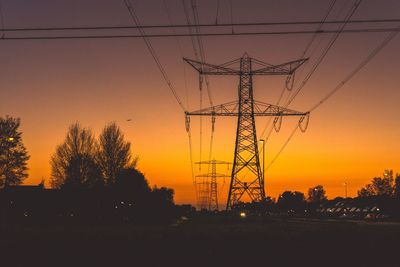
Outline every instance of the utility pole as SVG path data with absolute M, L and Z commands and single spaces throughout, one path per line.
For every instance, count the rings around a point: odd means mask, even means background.
M 277 65 L 272 65 L 252 58 L 245 54 L 240 58 L 220 65 L 216 65 L 184 58 L 185 61 L 198 71 L 199 75 L 228 75 L 239 76 L 240 80 L 238 88 L 238 100 L 219 105 L 206 108 L 191 112 L 185 112 L 186 118 L 186 129 L 190 129 L 190 116 L 210 116 L 214 118 L 217 116 L 234 116 L 238 117 L 237 124 L 235 148 L 229 191 L 226 209 L 230 209 L 240 201 L 244 195 L 248 196 L 250 201 L 261 201 L 265 199 L 264 180 L 260 165 L 255 122 L 255 116 L 271 116 L 275 117 L 274 124 L 278 122 L 279 126 L 283 116 L 301 116 L 299 124 L 310 114 L 296 111 L 287 108 L 269 104 L 254 100 L 253 95 L 253 75 L 293 75 L 296 69 L 302 65 L 307 59 L 301 59 Z
M 199 205 L 201 209 L 206 209 L 206 206 L 210 210 L 219 210 L 218 195 L 218 187 L 217 178 L 231 177 L 223 174 L 217 174 L 217 164 L 226 164 L 228 165 L 232 163 L 217 160 L 213 159 L 215 160 L 197 162 L 194 164 L 204 164 L 211 165 L 211 173 L 197 175 L 196 178 L 203 178 L 202 183 L 206 183 L 208 191 L 204 192 L 205 191 L 199 191 Z M 203 199 L 207 199 L 207 203 L 204 203 Z M 210 178 L 210 181 L 207 180 Z

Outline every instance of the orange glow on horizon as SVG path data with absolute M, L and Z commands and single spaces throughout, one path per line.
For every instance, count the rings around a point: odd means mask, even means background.
M 107 123 L 114 121 L 120 126 L 127 140 L 131 142 L 134 155 L 139 156 L 138 168 L 145 174 L 151 185 L 166 186 L 175 189 L 175 202 L 195 204 L 195 193 L 191 172 L 188 141 L 183 113 L 175 101 L 141 39 L 112 40 L 14 41 L 2 42 L 0 71 L 2 75 L 1 81 L 0 116 L 9 115 L 21 118 L 24 142 L 30 155 L 28 184 L 37 184 L 43 179 L 48 183 L 50 175 L 50 158 L 57 145 L 62 143 L 69 125 L 77 121 L 90 128 L 98 135 Z M 295 190 L 307 193 L 308 188 L 323 184 L 329 198 L 345 195 L 344 181 L 348 183 L 348 196 L 356 196 L 358 190 L 374 177 L 382 175 L 384 169 L 393 169 L 395 173 L 400 171 L 399 150 L 400 118 L 400 77 L 398 70 L 400 40 L 399 35 L 358 74 L 325 104 L 311 114 L 309 127 L 306 133 L 297 133 L 278 159 L 266 173 L 266 194 L 275 198 L 285 190 Z M 289 108 L 305 112 L 344 79 L 385 37 L 386 33 L 342 34 L 316 72 Z M 242 56 L 246 52 L 252 57 L 275 65 L 299 58 L 310 39 L 310 35 L 283 36 L 203 37 L 208 63 L 220 64 Z M 97 6 L 94 13 L 90 4 L 82 4 L 79 9 L 74 5 L 52 3 L 44 9 L 35 8 L 36 3 L 24 3 L 24 8 L 19 7 L 20 3 L 9 1 L 4 10 L 19 11 L 18 16 L 7 15 L 7 26 L 16 28 L 31 25 L 72 25 L 71 14 L 64 12 L 65 7 L 74 14 L 74 25 L 126 25 L 131 22 L 124 8 L 110 1 Z M 187 110 L 199 109 L 199 93 L 197 72 L 182 63 L 182 57 L 195 58 L 190 38 L 152 39 L 152 44 Z M 283 21 L 320 20 L 327 7 L 326 1 L 313 1 L 312 8 L 297 1 L 273 5 L 258 0 L 259 9 L 242 1 L 236 1 L 235 9 L 240 10 L 243 17 L 238 15 L 237 21 Z M 217 118 L 214 147 L 212 158 L 232 162 L 236 125 L 236 118 Z M 254 77 L 254 95 L 257 100 L 275 104 L 285 83 L 285 77 Z M 225 103 L 237 99 L 238 77 L 209 77 L 215 105 Z M 283 119 L 282 130 L 278 133 L 273 133 L 266 143 L 266 167 L 270 163 L 297 123 L 295 119 Z M 371 1 L 358 9 L 355 19 L 380 17 L 398 17 L 400 1 L 392 1 L 395 8 Z M 137 6 L 143 24 L 166 24 L 165 11 L 144 1 L 138 1 Z M 191 121 L 193 140 L 193 161 L 200 161 L 199 119 L 194 117 Z M 210 131 L 210 118 L 204 118 L 204 136 L 201 159 L 208 160 Z M 215 13 L 206 11 L 207 3 L 201 3 L 201 20 L 215 22 Z M 220 181 L 220 205 L 224 207 L 229 182 Z M 296 76 L 297 87 L 313 64 L 309 62 Z M 267 118 L 256 118 L 258 139 L 267 120 Z M 171 2 L 171 8 L 176 14 L 176 21 L 185 21 L 183 10 L 174 9 Z M 210 105 L 204 89 L 203 107 Z M 311 60 L 316 60 L 320 47 L 313 47 L 316 51 Z M 229 173 L 225 166 L 218 172 Z M 222 21 L 230 16 L 222 13 Z M 329 39 L 325 34 L 321 45 Z M 179 40 L 182 50 L 177 45 Z

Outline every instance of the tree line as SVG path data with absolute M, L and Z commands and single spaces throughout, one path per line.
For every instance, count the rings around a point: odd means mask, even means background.
M 138 157 L 132 154 L 131 143 L 126 140 L 120 128 L 113 122 L 106 125 L 97 138 L 91 129 L 83 127 L 78 123 L 70 125 L 63 142 L 57 146 L 50 160 L 51 168 L 50 184 L 53 190 L 38 190 L 34 192 L 19 190 L 16 186 L 22 184 L 27 177 L 27 163 L 29 156 L 22 142 L 20 127 L 20 119 L 8 117 L 0 118 L 0 188 L 5 189 L 0 196 L 5 209 L 11 214 L 28 216 L 33 209 L 37 215 L 45 213 L 55 217 L 79 217 L 89 220 L 102 220 L 115 219 L 127 221 L 137 220 L 138 217 L 165 219 L 171 218 L 178 207 L 175 206 L 173 198 L 174 194 L 173 189 L 164 187 L 150 186 L 144 174 L 137 169 Z
M 69 127 L 63 142 L 57 146 L 55 151 L 50 160 L 51 168 L 50 184 L 52 188 L 68 192 L 83 192 L 96 191 L 114 195 L 114 201 L 124 202 L 126 200 L 144 203 L 156 199 L 166 203 L 173 203 L 173 190 L 165 187 L 159 188 L 155 187 L 151 188 L 145 176 L 137 168 L 138 157 L 132 154 L 131 143 L 126 140 L 123 133 L 116 123 L 112 122 L 105 126 L 97 138 L 91 129 L 83 127 L 78 123 L 74 123 Z M 27 163 L 29 159 L 28 153 L 22 141 L 22 133 L 20 129 L 20 119 L 8 116 L 0 117 L 0 189 L 22 184 L 27 177 Z M 328 200 L 323 186 L 319 185 L 308 190 L 307 198 L 302 192 L 294 191 L 284 191 L 276 201 L 270 198 L 266 199 L 265 203 L 273 204 L 284 210 L 303 209 L 306 205 L 315 207 Z M 400 174 L 394 175 L 393 170 L 385 170 L 382 177 L 374 177 L 371 182 L 358 191 L 358 198 L 383 198 L 400 200 Z
M 132 156 L 130 142 L 126 141 L 123 134 L 120 129 L 115 123 L 111 123 L 105 126 L 97 140 L 90 128 L 84 128 L 78 123 L 74 123 L 69 128 L 63 143 L 57 146 L 56 150 L 52 156 L 50 161 L 51 165 L 51 172 L 50 183 L 53 188 L 82 189 L 94 189 L 106 186 L 114 186 L 121 182 L 128 173 L 133 173 L 136 169 L 137 157 Z

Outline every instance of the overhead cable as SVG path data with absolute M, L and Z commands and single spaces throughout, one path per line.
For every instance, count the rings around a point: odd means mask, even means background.
M 31 27 L 9 28 L 4 28 L 4 32 L 17 32 L 21 31 L 25 32 L 32 31 L 71 31 L 94 30 L 119 30 L 136 29 L 179 28 L 192 28 L 199 27 L 210 28 L 237 27 L 272 26 L 308 25 L 319 24 L 322 22 L 317 20 L 318 21 L 292 21 L 270 22 L 254 22 L 232 23 L 204 24 L 176 24 L 168 25 L 164 24 L 148 25 L 143 25 L 107 26 L 90 26 L 68 27 Z M 379 23 L 396 23 L 400 22 L 400 18 L 391 18 L 389 19 L 375 19 L 353 20 L 349 20 L 346 24 L 371 24 L 375 25 Z M 324 24 L 341 24 L 346 22 L 343 20 L 333 20 L 329 21 L 325 21 Z
M 331 97 L 336 93 L 359 72 L 374 58 L 396 37 L 400 29 L 399 25 L 398 31 L 394 31 L 387 36 L 379 45 L 372 50 L 364 60 L 359 64 L 336 86 L 324 97 L 322 99 L 309 109 L 310 113 L 314 111 L 327 101 Z M 293 137 L 299 127 L 296 124 L 296 127 L 291 134 L 279 151 L 275 156 L 268 166 L 269 169 L 282 152 Z
M 398 28 L 388 27 L 382 28 L 371 28 L 349 29 L 340 31 L 338 30 L 323 30 L 319 31 L 311 30 L 278 31 L 246 31 L 224 32 L 203 32 L 199 34 L 195 33 L 179 33 L 173 34 L 167 33 L 145 34 L 144 37 L 148 38 L 161 38 L 180 37 L 203 36 L 217 37 L 218 36 L 251 36 L 274 35 L 290 35 L 317 34 L 321 34 L 344 33 L 348 34 L 363 33 L 380 33 L 398 31 L 400 30 Z M 21 35 L 5 36 L 0 40 L 54 40 L 77 39 L 113 39 L 136 38 L 143 38 L 143 35 L 139 34 L 95 34 L 87 35 L 77 34 L 75 35 Z
M 152 46 L 150 40 L 149 41 L 146 35 L 146 34 L 142 28 L 139 28 L 140 34 L 143 39 L 144 40 L 147 47 L 157 66 L 163 77 L 174 97 L 183 111 L 187 111 L 186 110 L 177 93 L 165 70 L 158 57 L 156 52 Z M 141 25 L 140 21 L 135 12 L 130 2 L 130 0 L 124 0 L 125 5 L 129 12 L 131 18 L 135 25 L 139 26 Z
M 346 16 L 345 22 L 340 26 L 339 30 L 335 34 L 323 52 L 319 57 L 316 62 L 306 76 L 300 85 L 288 101 L 285 106 L 286 107 L 292 103 L 292 102 L 304 87 L 308 81 L 312 76 L 315 72 L 318 67 L 322 62 L 330 50 L 333 46 L 340 35 L 344 30 L 348 22 L 358 8 L 362 1 L 363 0 L 356 0 L 352 7 Z

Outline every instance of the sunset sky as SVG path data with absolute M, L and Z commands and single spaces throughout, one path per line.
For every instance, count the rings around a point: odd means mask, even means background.
M 116 121 L 132 144 L 134 154 L 140 157 L 138 168 L 144 172 L 151 185 L 174 187 L 176 203 L 196 203 L 190 165 L 188 138 L 185 130 L 184 115 L 165 83 L 142 39 L 84 40 L 28 40 L 22 41 L 0 40 L 0 116 L 9 115 L 21 118 L 24 142 L 30 154 L 28 184 L 38 184 L 43 178 L 48 182 L 50 175 L 50 158 L 56 146 L 62 142 L 69 125 L 77 121 L 99 134 L 104 125 L 112 121 Z M 324 186 L 329 197 L 344 196 L 345 191 L 343 183 L 347 181 L 349 196 L 355 196 L 358 189 L 388 168 L 400 173 L 400 104 L 400 78 L 398 64 L 400 60 L 400 37 L 398 36 L 357 75 L 327 102 L 311 114 L 309 127 L 306 133 L 297 133 L 278 159 L 266 173 L 266 194 L 276 198 L 283 190 L 296 190 L 306 192 L 308 188 L 320 184 Z M 70 1 L 64 0 L 1 0 L 4 28 L 119 25 L 131 25 L 130 17 L 122 1 L 102 0 Z M 389 33 L 358 33 L 341 35 L 320 66 L 289 108 L 305 112 L 330 91 L 370 53 Z M 220 64 L 242 56 L 246 52 L 252 57 L 275 65 L 299 58 L 312 35 L 272 35 L 262 36 L 203 37 L 207 62 Z M 232 0 L 232 22 L 321 20 L 331 0 Z M 197 73 L 182 61 L 182 57 L 195 58 L 189 37 L 152 39 L 152 44 L 184 104 L 192 111 L 199 108 Z M 213 158 L 232 162 L 235 138 L 236 118 L 217 118 Z M 364 0 L 352 19 L 400 18 L 400 0 Z M 143 24 L 169 24 L 163 0 L 136 0 L 131 3 Z M 285 77 L 254 77 L 254 93 L 257 100 L 269 103 L 275 103 L 284 85 Z M 215 105 L 236 100 L 238 77 L 218 77 L 209 77 Z M 284 119 L 281 132 L 271 134 L 266 153 L 266 165 L 276 155 L 297 122 L 295 119 Z M 309 64 L 303 66 L 296 77 L 299 84 L 332 35 L 320 35 L 313 46 Z M 200 23 L 214 23 L 216 16 L 216 0 L 198 1 Z M 185 19 L 181 0 L 166 0 L 173 22 L 183 24 Z M 329 19 L 342 19 L 354 1 L 338 0 Z M 199 121 L 192 119 L 194 161 L 199 161 Z M 228 0 L 220 0 L 219 23 L 230 23 L 230 6 Z M 210 133 L 210 119 L 205 119 L 203 159 L 207 159 Z M 220 200 L 225 203 L 228 186 L 227 180 L 220 182 L 221 191 Z M 256 120 L 258 134 L 264 128 L 267 118 Z M 227 166 L 222 166 L 218 172 L 228 173 Z M 399 27 L 393 23 L 386 26 Z

